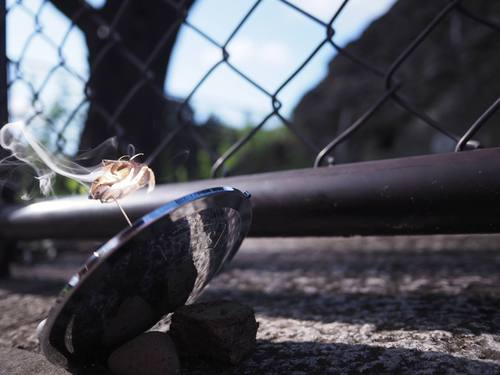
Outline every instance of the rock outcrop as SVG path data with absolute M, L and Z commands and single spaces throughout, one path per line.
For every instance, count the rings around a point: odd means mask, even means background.
M 404 84 L 399 93 L 415 107 L 429 115 L 449 131 L 461 135 L 500 95 L 500 76 L 497 71 L 500 64 L 500 32 L 465 16 L 456 10 L 452 10 L 437 26 L 424 41 L 397 69 L 394 78 Z M 337 134 L 349 126 L 372 106 L 385 93 L 384 79 L 360 67 L 341 54 L 337 54 L 330 63 L 328 74 L 315 88 L 305 95 L 296 108 L 294 114 L 294 121 L 311 136 L 317 144 L 324 146 Z M 334 155 L 337 162 L 354 161 L 448 151 L 453 150 L 454 143 L 390 100 L 356 133 L 336 149 Z M 385 73 L 404 50 L 449 2 L 443 1 L 422 2 L 415 0 L 399 0 L 386 14 L 371 24 L 358 39 L 345 47 L 348 52 L 360 58 Z M 462 5 L 476 15 L 500 25 L 500 2 L 463 0 Z M 476 138 L 485 146 L 500 146 L 500 128 L 492 125 L 500 120 L 498 112 Z

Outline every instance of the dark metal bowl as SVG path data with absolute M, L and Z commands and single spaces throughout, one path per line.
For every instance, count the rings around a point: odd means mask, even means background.
M 51 362 L 69 369 L 105 363 L 110 353 L 117 347 L 151 327 L 167 314 L 179 307 L 196 299 L 207 284 L 235 254 L 249 229 L 251 221 L 251 207 L 248 194 L 232 188 L 218 187 L 197 192 L 166 204 L 139 219 L 130 227 L 122 231 L 95 251 L 78 273 L 72 277 L 50 312 L 41 335 L 42 351 Z

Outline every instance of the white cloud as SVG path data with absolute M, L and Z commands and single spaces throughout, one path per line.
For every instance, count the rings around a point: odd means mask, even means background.
M 292 55 L 289 46 L 282 42 L 275 40 L 268 40 L 260 43 L 255 40 L 253 40 L 246 38 L 238 38 L 228 46 L 228 51 L 230 55 L 230 61 L 237 65 L 244 65 L 251 61 L 254 64 L 265 65 L 270 68 L 277 67 L 281 67 L 289 64 L 292 59 Z
M 356 14 L 357 22 L 365 22 L 384 13 L 396 0 L 350 0 L 345 7 L 340 18 L 352 18 L 350 17 Z M 345 1 L 341 0 L 290 0 L 290 2 L 323 21 L 328 22 L 342 4 Z
M 272 65 L 281 66 L 288 64 L 292 59 L 291 52 L 288 45 L 277 41 L 270 40 L 262 44 L 261 48 L 261 52 L 259 57 L 264 63 Z
M 336 11 L 340 6 L 344 0 L 290 0 L 290 2 L 307 12 L 324 21 L 327 21 Z
M 9 113 L 11 117 L 15 119 L 24 117 L 26 113 L 30 110 L 31 107 L 29 99 L 27 97 L 19 96 L 13 96 L 13 94 L 10 98 L 9 105 Z
M 200 52 L 199 50 L 200 58 L 201 62 L 205 65 L 209 66 L 214 64 L 222 58 L 222 52 L 218 48 L 211 45 L 204 45 Z

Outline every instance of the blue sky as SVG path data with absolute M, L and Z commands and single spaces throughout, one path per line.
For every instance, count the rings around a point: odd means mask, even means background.
M 305 59 L 324 38 L 325 29 L 279 1 L 269 0 L 262 2 L 251 17 L 228 46 L 230 61 L 268 91 L 274 92 Z M 216 109 L 215 113 L 228 123 L 238 125 L 248 120 L 256 122 L 271 110 L 271 103 L 268 97 L 243 80 L 225 66 L 221 66 L 196 94 L 192 101 L 200 117 L 206 116 Z M 179 42 L 168 74 L 167 91 L 182 97 L 186 95 L 209 68 L 220 59 L 221 51 L 185 26 L 179 36 Z M 253 0 L 203 0 L 193 8 L 189 20 L 221 44 L 225 41 L 238 22 L 253 4 Z M 358 37 L 370 22 L 380 16 L 393 4 L 395 0 L 351 0 L 334 25 L 336 30 L 335 41 L 342 45 Z M 278 96 L 283 105 L 283 113 L 288 116 L 304 93 L 316 85 L 326 75 L 328 63 L 334 55 L 333 47 L 326 45 L 305 68 Z M 327 23 L 341 4 L 340 0 L 296 0 L 292 2 Z
M 45 3 L 41 0 L 22 0 L 23 6 L 15 6 L 15 0 L 7 0 L 7 7 L 12 7 L 7 18 L 7 54 L 13 60 L 17 60 L 35 26 L 30 12 L 38 13 L 44 37 L 36 36 L 27 46 L 21 68 L 27 80 L 37 87 L 41 85 L 47 72 L 60 60 L 56 46 L 62 43 L 65 33 L 70 30 L 61 50 L 61 54 L 79 79 L 61 69 L 50 79 L 42 93 L 40 106 L 48 107 L 63 94 L 65 106 L 73 106 L 82 100 L 83 81 L 87 78 L 87 52 L 82 34 L 67 21 L 49 2 Z M 231 62 L 268 91 L 274 92 L 324 38 L 325 29 L 277 0 L 264 0 L 228 46 Z M 191 103 L 198 119 L 202 120 L 213 114 L 231 126 L 242 126 L 249 122 L 259 122 L 271 109 L 271 103 L 268 97 L 246 82 L 222 64 L 193 97 Z M 210 67 L 221 59 L 221 51 L 188 27 L 182 26 L 167 75 L 166 90 L 169 95 L 181 98 L 186 96 Z M 253 4 L 255 0 L 197 0 L 190 13 L 189 22 L 205 32 L 218 42 L 223 43 L 243 16 Z M 358 37 L 368 24 L 385 12 L 396 0 L 351 0 L 335 23 L 335 41 L 342 45 Z M 334 50 L 329 46 L 325 46 L 306 67 L 278 96 L 283 105 L 282 113 L 287 117 L 302 96 L 325 76 L 328 63 L 334 55 Z M 11 88 L 9 99 L 12 119 L 19 119 L 30 115 L 31 108 L 29 88 L 23 81 L 17 81 Z M 309 12 L 326 23 L 338 8 L 342 0 L 289 0 L 294 4 Z M 102 0 L 92 0 L 91 4 L 98 7 Z

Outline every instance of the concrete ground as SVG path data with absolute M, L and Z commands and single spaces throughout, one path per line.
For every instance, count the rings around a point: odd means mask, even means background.
M 227 270 L 211 283 L 202 300 L 233 299 L 253 307 L 259 323 L 257 351 L 236 368 L 201 362 L 183 362 L 184 374 L 342 374 L 346 373 L 477 374 L 500 374 L 500 236 L 428 236 L 424 237 L 375 237 L 283 239 L 248 239 Z M 15 265 L 12 280 L 0 281 L 0 374 L 64 374 L 46 362 L 40 354 L 34 332 L 37 324 L 47 313 L 64 281 L 77 269 L 85 254 L 73 253 L 64 254 L 50 262 L 39 262 L 32 266 Z

